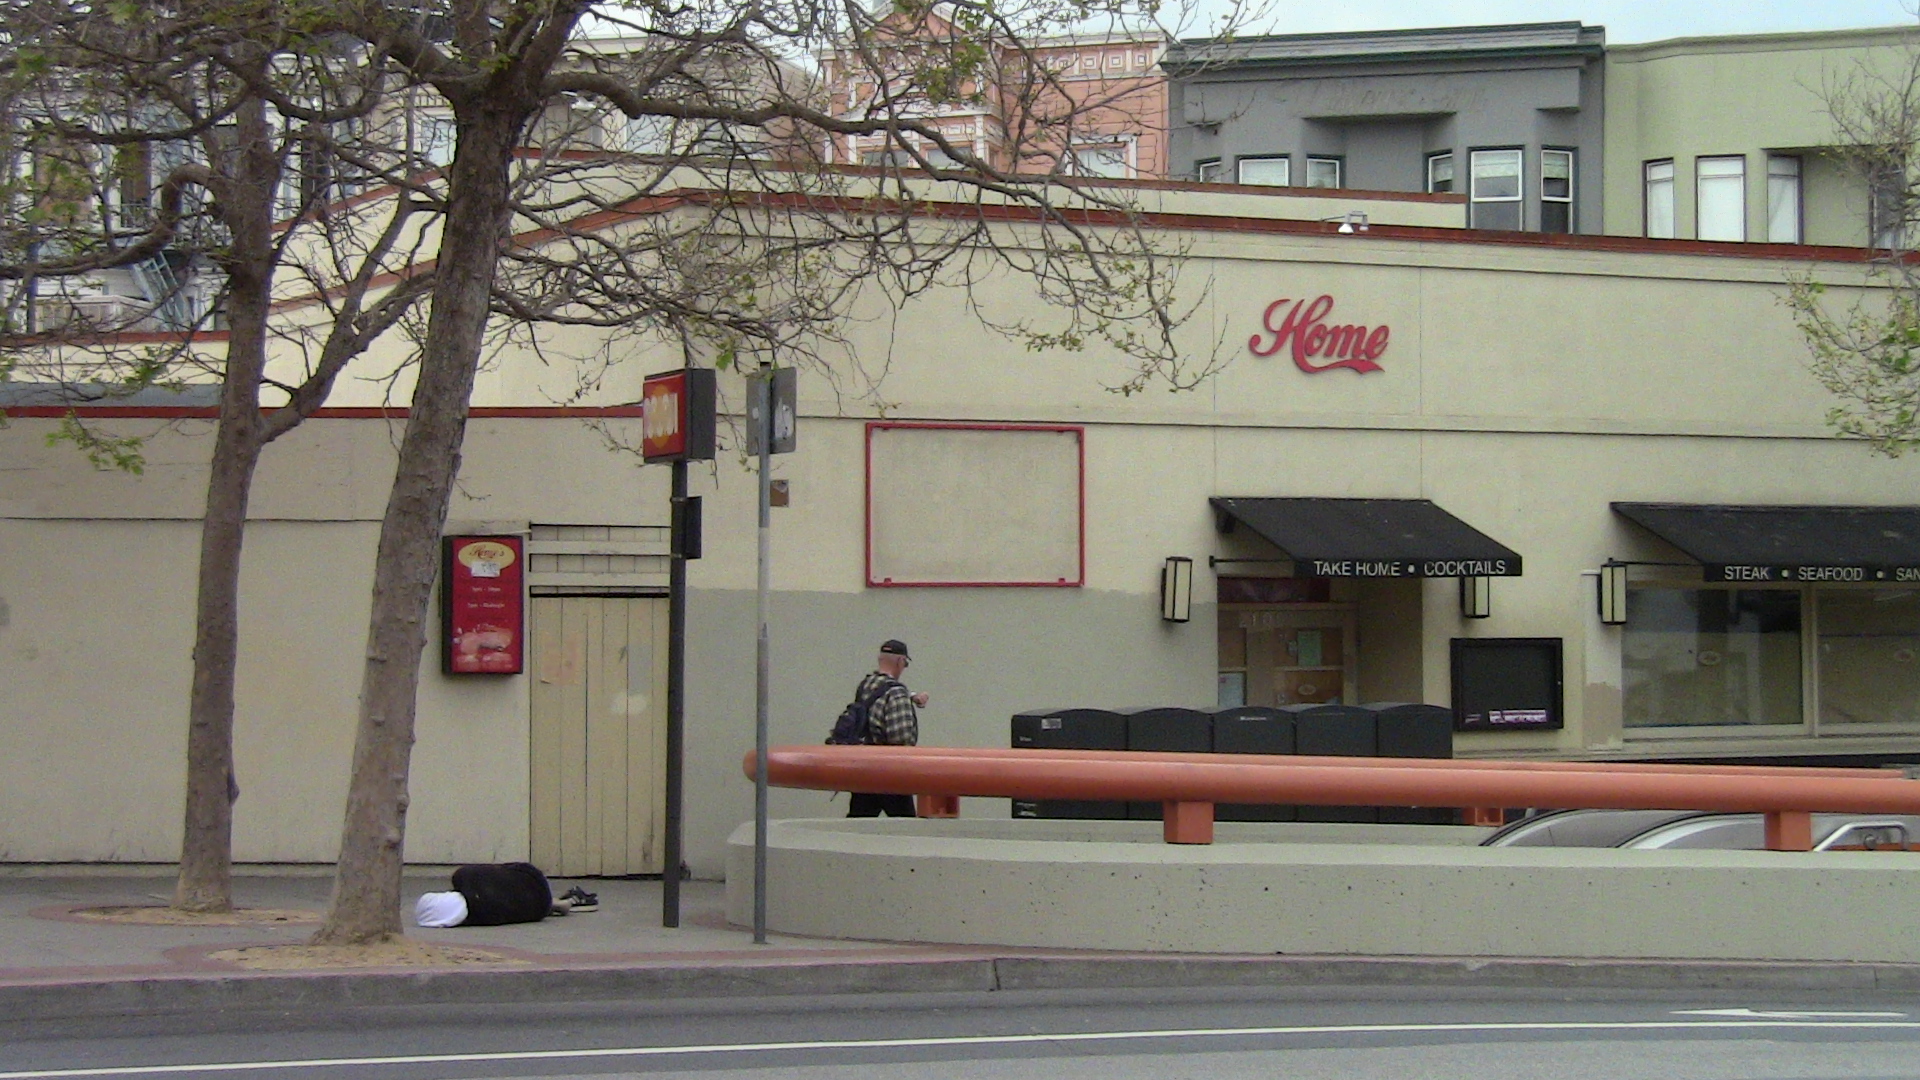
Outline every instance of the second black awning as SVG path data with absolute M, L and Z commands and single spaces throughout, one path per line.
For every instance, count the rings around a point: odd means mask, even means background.
M 1389 578 L 1519 576 L 1522 557 L 1426 499 L 1391 499 L 1218 497 L 1209 500 L 1227 528 L 1239 522 L 1277 547 L 1293 561 L 1296 577 Z
M 1920 506 L 1787 506 L 1633 503 L 1615 502 L 1612 509 L 1702 564 L 1705 580 L 1717 582 L 1920 582 Z

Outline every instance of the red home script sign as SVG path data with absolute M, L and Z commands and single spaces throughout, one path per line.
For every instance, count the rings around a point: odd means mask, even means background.
M 1335 302 L 1329 294 L 1312 300 L 1283 298 L 1270 304 L 1263 315 L 1263 324 L 1272 341 L 1264 341 L 1265 335 L 1256 332 L 1249 340 L 1249 349 L 1256 356 L 1271 356 L 1290 344 L 1292 358 L 1299 369 L 1307 373 L 1318 373 L 1338 368 L 1346 368 L 1362 373 L 1383 371 L 1375 361 L 1387 350 L 1391 330 L 1385 325 L 1370 328 L 1363 325 L 1325 325 L 1324 321 L 1332 311 Z M 1326 362 L 1314 363 L 1313 358 L 1321 358 Z

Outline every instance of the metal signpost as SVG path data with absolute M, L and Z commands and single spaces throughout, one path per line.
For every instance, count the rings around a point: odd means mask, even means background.
M 687 496 L 687 461 L 714 458 L 716 381 L 713 370 L 686 368 L 646 377 L 642 400 L 643 458 L 646 462 L 669 461 L 672 469 L 669 583 L 669 620 L 664 842 L 662 926 L 679 926 L 684 790 L 684 757 L 686 562 L 700 557 L 701 500 Z
M 795 369 L 764 365 L 748 382 L 747 427 L 748 450 L 758 458 L 758 541 L 755 762 L 755 817 L 753 942 L 767 944 L 767 869 L 769 698 L 770 653 L 768 607 L 770 576 L 770 454 L 794 451 L 797 410 Z

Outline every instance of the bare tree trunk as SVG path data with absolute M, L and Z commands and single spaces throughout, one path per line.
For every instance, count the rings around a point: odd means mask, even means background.
M 264 372 L 271 283 L 271 192 L 279 177 L 263 103 L 255 98 L 236 110 L 237 144 L 218 170 L 225 178 L 216 195 L 232 241 L 226 261 L 230 336 L 202 530 L 187 755 L 186 797 L 181 858 L 173 906 L 186 911 L 221 912 L 232 910 L 231 867 L 232 806 L 239 793 L 232 764 L 241 554 L 251 483 L 263 444 L 259 391 Z
M 202 530 L 187 760 L 186 804 L 181 859 L 173 906 L 186 911 L 222 912 L 231 910 L 231 843 L 232 805 L 238 790 L 233 778 L 233 731 L 238 621 L 238 595 L 243 535 L 250 485 L 260 448 L 256 433 L 260 417 L 253 393 L 230 378 L 224 391 Z
M 487 111 L 461 119 L 432 304 L 406 431 L 378 543 L 360 710 L 340 854 L 329 911 L 313 941 L 320 944 L 358 944 L 399 936 L 404 834 L 418 681 L 442 532 L 455 477 L 489 310 L 489 299 L 508 220 L 508 162 L 521 121 L 508 113 Z

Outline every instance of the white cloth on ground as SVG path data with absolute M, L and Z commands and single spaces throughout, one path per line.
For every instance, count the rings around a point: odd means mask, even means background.
M 417 900 L 415 914 L 417 925 L 423 927 L 442 928 L 459 926 L 464 922 L 468 914 L 467 902 L 460 892 L 454 891 L 425 893 Z

